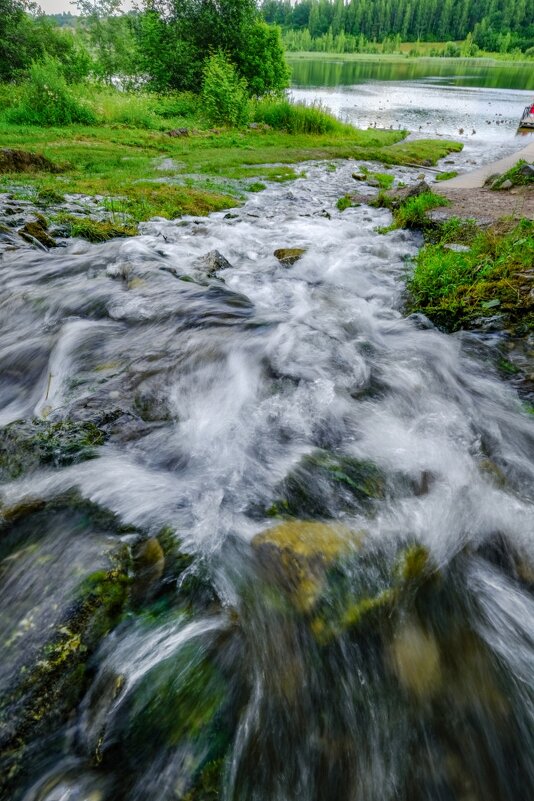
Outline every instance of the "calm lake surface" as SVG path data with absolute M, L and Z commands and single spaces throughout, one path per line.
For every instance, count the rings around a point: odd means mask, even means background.
M 307 102 L 321 101 L 335 114 L 360 127 L 401 128 L 411 130 L 415 135 L 452 136 L 465 142 L 464 155 L 483 160 L 496 158 L 531 141 L 532 134 L 517 134 L 517 125 L 525 106 L 534 100 L 534 66 L 509 63 L 489 64 L 464 60 L 421 59 L 417 61 L 380 59 L 344 60 L 332 54 L 331 58 L 291 58 L 292 89 L 295 99 Z

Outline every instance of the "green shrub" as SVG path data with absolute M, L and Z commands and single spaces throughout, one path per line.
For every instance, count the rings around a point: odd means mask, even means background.
M 244 125 L 248 119 L 248 100 L 247 89 L 245 80 L 239 77 L 234 67 L 221 52 L 213 55 L 206 61 L 203 72 L 203 82 L 201 95 L 202 105 L 202 113 L 210 124 L 218 124 L 236 126 Z
M 286 98 L 267 98 L 255 104 L 253 114 L 255 121 L 265 123 L 276 129 L 282 129 L 292 133 L 313 133 L 317 134 L 342 133 L 349 131 L 351 126 L 346 125 L 335 118 L 319 103 L 309 105 L 292 103 Z
M 278 27 L 268 25 L 262 21 L 256 21 L 247 33 L 246 42 L 246 47 L 239 50 L 236 54 L 236 63 L 240 73 L 246 80 L 250 96 L 260 97 L 272 92 L 279 92 L 288 86 L 290 73 L 285 60 L 284 51 L 280 30 Z
M 29 79 L 22 89 L 20 103 L 7 112 L 7 119 L 11 122 L 28 125 L 49 126 L 63 126 L 75 123 L 92 124 L 96 123 L 96 116 L 90 107 L 75 95 L 73 88 L 68 86 L 60 70 L 59 63 L 49 58 L 42 62 L 34 62 L 30 68 Z

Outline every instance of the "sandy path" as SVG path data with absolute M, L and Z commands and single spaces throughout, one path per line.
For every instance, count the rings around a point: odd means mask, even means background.
M 443 181 L 440 185 L 440 189 L 471 189 L 483 187 L 486 180 L 489 176 L 496 174 L 502 174 L 515 165 L 518 160 L 522 159 L 528 162 L 534 162 L 534 140 L 523 149 L 495 162 L 493 162 L 471 172 L 465 173 L 447 181 Z

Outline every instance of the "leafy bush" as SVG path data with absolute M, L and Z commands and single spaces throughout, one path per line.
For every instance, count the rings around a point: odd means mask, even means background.
M 244 125 L 248 119 L 248 97 L 245 79 L 239 77 L 234 66 L 220 52 L 213 55 L 206 61 L 203 72 L 203 81 L 201 97 L 202 103 L 202 111 L 208 122 L 212 124 L 235 125 L 235 126 Z
M 65 79 L 61 73 L 59 65 L 54 59 L 46 59 L 45 61 L 33 63 L 30 69 L 28 82 L 24 85 L 21 95 L 20 103 L 7 113 L 7 120 L 20 124 L 47 126 L 63 126 L 75 123 L 92 124 L 96 122 L 96 116 L 90 107 L 75 95 L 74 90 L 68 86 Z
M 284 129 L 291 133 L 314 133 L 318 134 L 337 133 L 345 133 L 351 128 L 335 118 L 318 102 L 311 105 L 291 103 L 287 98 L 267 98 L 255 104 L 253 114 L 255 122 L 263 122 L 276 129 Z

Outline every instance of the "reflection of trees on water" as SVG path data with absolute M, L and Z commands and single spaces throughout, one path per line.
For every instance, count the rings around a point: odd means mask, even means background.
M 368 80 L 417 80 L 427 78 L 448 78 L 449 82 L 459 86 L 476 86 L 486 88 L 505 88 L 523 90 L 534 89 L 534 72 L 530 66 L 521 66 L 505 63 L 493 66 L 482 65 L 463 60 L 457 63 L 433 61 L 403 61 L 385 60 L 341 61 L 333 59 L 300 59 L 291 61 L 293 84 L 297 86 L 336 86 L 351 85 Z

